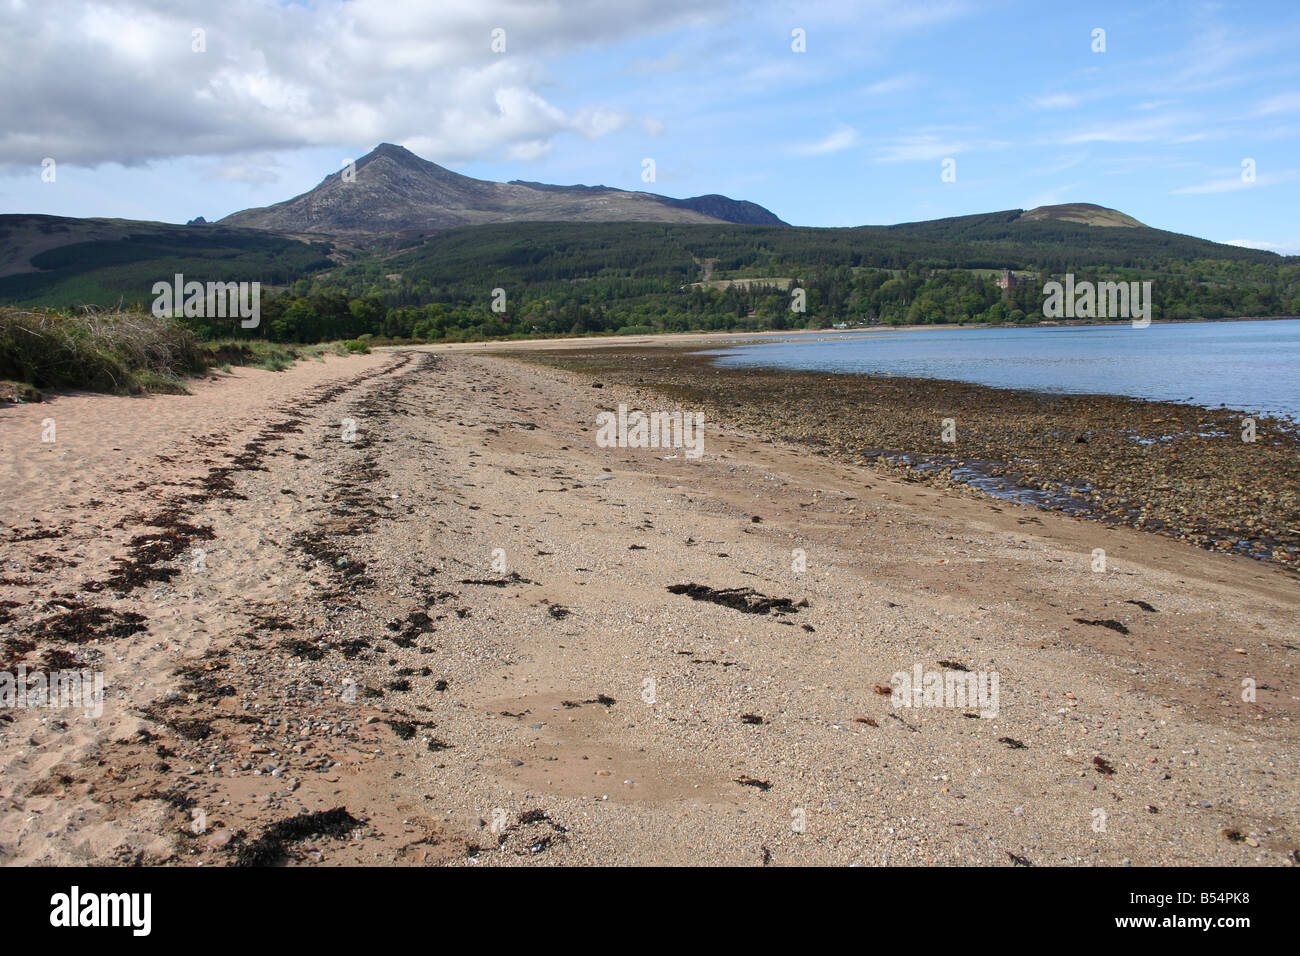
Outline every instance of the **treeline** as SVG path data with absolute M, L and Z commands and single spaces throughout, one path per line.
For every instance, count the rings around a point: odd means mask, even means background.
M 181 272 L 188 281 L 262 281 L 261 323 L 246 333 L 227 320 L 187 320 L 202 337 L 248 336 L 275 342 L 307 343 L 366 336 L 444 340 L 653 331 L 797 329 L 840 325 L 1040 322 L 1045 281 L 1071 271 L 1079 281 L 1153 281 L 1154 320 L 1300 314 L 1300 260 L 1141 227 L 1102 227 L 1052 220 L 1018 221 L 1018 210 L 896 226 L 843 229 L 655 223 L 518 223 L 465 227 L 409 241 L 400 248 L 360 250 L 286 239 L 249 230 L 140 224 L 125 238 L 86 241 L 42 253 L 31 261 L 41 270 L 0 279 L 0 301 L 65 309 L 89 303 L 149 310 L 152 284 Z M 997 286 L 1003 268 L 1015 270 L 1017 281 L 1008 291 Z M 794 310 L 790 287 L 802 290 L 802 310 Z M 59 220 L 48 227 L 71 229 L 77 221 Z
M 836 325 L 912 325 L 978 322 L 1032 324 L 1043 319 L 1043 286 L 1052 273 L 1019 273 L 1010 289 L 998 287 L 999 270 L 927 269 L 915 265 L 900 270 L 828 268 L 769 282 L 714 286 L 612 277 L 569 281 L 513 282 L 509 276 L 497 275 L 498 284 L 449 283 L 416 292 L 395 280 L 383 288 L 357 289 L 300 279 L 287 293 L 263 298 L 260 327 L 249 334 L 279 342 L 311 342 L 360 337 L 459 341 L 501 337 L 729 330 L 793 330 Z M 1238 277 L 1233 283 L 1194 277 L 1194 263 L 1187 274 L 1156 274 L 1135 270 L 1085 270 L 1075 273 L 1076 281 L 1153 281 L 1153 320 L 1300 314 L 1300 277 Z M 231 335 L 229 321 L 189 320 L 202 336 Z

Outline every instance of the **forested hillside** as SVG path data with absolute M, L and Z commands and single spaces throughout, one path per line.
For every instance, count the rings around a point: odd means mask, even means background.
M 1046 221 L 1011 223 L 1016 212 L 888 227 L 821 229 L 641 224 L 513 224 L 457 229 L 422 241 L 393 256 L 359 261 L 312 281 L 302 281 L 272 306 L 270 335 L 312 338 L 339 323 L 348 336 L 370 331 L 392 337 L 455 338 L 511 335 L 822 327 L 837 323 L 1037 322 L 1042 318 L 1042 284 L 1051 275 L 1071 271 L 1080 279 L 1152 280 L 1156 319 L 1300 313 L 1300 261 L 1149 229 L 1107 228 Z M 1016 270 L 1017 284 L 1004 292 L 994 281 L 1004 267 Z M 790 283 L 806 290 L 806 312 L 793 312 Z M 491 311 L 495 289 L 504 292 L 505 313 Z M 759 282 L 727 285 L 729 279 L 755 279 Z
M 1049 219 L 1026 219 L 1016 210 L 893 226 L 830 229 L 711 224 L 529 222 L 462 227 L 412 242 L 395 252 L 365 250 L 212 226 L 183 227 L 151 225 L 123 238 L 92 240 L 42 252 L 30 260 L 39 270 L 0 278 L 0 303 L 65 308 L 86 304 L 150 307 L 152 284 L 180 272 L 197 281 L 256 280 L 264 284 L 261 326 L 245 334 L 218 320 L 192 320 L 205 335 L 249 334 L 284 341 L 309 342 L 365 335 L 428 339 L 655 331 L 816 328 L 841 323 L 1037 322 L 1042 318 L 1043 282 L 1070 271 L 1080 280 L 1152 280 L 1155 319 L 1300 314 L 1300 260 L 1142 227 L 1102 227 Z M 791 284 L 805 290 L 805 311 L 792 311 Z M 1005 291 L 995 282 L 1005 268 L 1015 271 L 1015 285 Z

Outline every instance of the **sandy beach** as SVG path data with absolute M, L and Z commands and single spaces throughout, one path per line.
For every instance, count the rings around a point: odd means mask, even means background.
M 581 865 L 586 864 L 1294 865 L 1298 858 L 1296 734 L 1300 591 L 1285 564 L 1199 548 L 1181 540 L 913 480 L 868 461 L 818 455 L 751 420 L 734 424 L 706 416 L 699 460 L 672 449 L 600 446 L 598 413 L 677 408 L 631 376 L 606 377 L 519 360 L 531 349 L 575 347 L 565 343 L 404 349 L 212 376 L 183 396 L 70 396 L 0 409 L 1 671 L 88 669 L 103 673 L 102 715 L 37 706 L 0 712 L 0 860 L 7 864 Z M 996 676 L 995 707 L 897 696 L 898 674 Z

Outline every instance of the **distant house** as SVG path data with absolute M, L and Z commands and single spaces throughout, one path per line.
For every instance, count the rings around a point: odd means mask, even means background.
M 1016 280 L 1011 270 L 1007 268 L 1003 268 L 1001 275 L 996 281 L 997 285 L 1005 291 L 1009 290 L 1015 285 Z

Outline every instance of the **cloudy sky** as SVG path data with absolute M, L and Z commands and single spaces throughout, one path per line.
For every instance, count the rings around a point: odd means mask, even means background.
M 305 192 L 346 161 L 387 140 L 470 176 L 646 188 L 676 197 L 716 192 L 760 203 L 794 224 L 836 226 L 896 222 L 1073 201 L 1112 205 L 1155 227 L 1300 254 L 1300 5 L 1293 2 L 1044 2 L 1037 0 L 846 0 L 842 2 L 729 2 L 725 0 L 249 0 L 0 0 L 0 211 L 181 221 L 201 215 L 209 220 Z M 640 181 L 645 158 L 655 160 L 656 183 Z M 53 183 L 41 180 L 45 159 L 55 160 Z

